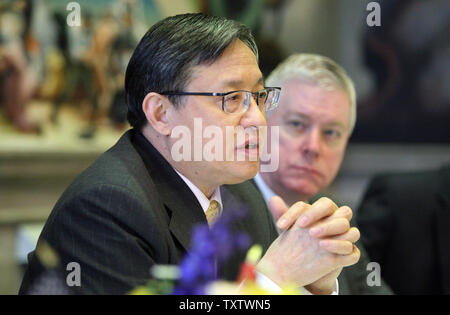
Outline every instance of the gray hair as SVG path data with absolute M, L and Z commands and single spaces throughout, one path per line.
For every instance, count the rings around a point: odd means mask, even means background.
M 328 57 L 315 54 L 294 54 L 287 58 L 274 69 L 266 80 L 266 86 L 281 86 L 287 81 L 291 79 L 299 79 L 308 83 L 317 85 L 327 90 L 330 90 L 336 87 L 340 88 L 347 93 L 350 101 L 350 134 L 353 130 L 356 122 L 356 94 L 353 82 L 342 67 Z

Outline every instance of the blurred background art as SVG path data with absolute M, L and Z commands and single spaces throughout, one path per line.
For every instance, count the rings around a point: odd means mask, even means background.
M 55 202 L 67 185 L 97 157 L 114 143 L 127 128 L 126 115 L 127 110 L 123 87 L 126 66 L 135 46 L 150 26 L 165 16 L 188 12 L 202 12 L 230 17 L 246 24 L 253 30 L 260 49 L 262 71 L 266 76 L 283 59 L 293 53 L 305 52 L 322 54 L 335 60 L 345 68 L 355 83 L 358 100 L 357 124 L 338 178 L 326 194 L 339 201 L 356 208 L 371 176 L 382 171 L 405 171 L 437 167 L 450 160 L 450 42 L 448 36 L 450 28 L 450 2 L 443 0 L 378 0 L 381 10 L 381 26 L 369 26 L 366 22 L 368 0 L 145 0 L 0 0 L 0 294 L 17 294 L 27 253 L 34 248 L 36 239 Z M 79 25 L 68 16 L 75 13 L 79 7 Z

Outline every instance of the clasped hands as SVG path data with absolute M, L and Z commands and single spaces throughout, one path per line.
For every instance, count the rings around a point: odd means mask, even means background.
M 273 197 L 270 201 L 269 207 L 276 222 L 280 235 L 271 245 L 256 267 L 258 271 L 264 274 L 281 287 L 288 284 L 304 287 L 313 294 L 331 294 L 337 278 L 344 267 L 355 264 L 359 260 L 360 252 L 354 244 L 359 238 L 360 234 L 358 229 L 349 225 L 353 214 L 351 209 L 347 206 L 337 207 L 335 203 L 327 198 L 322 198 L 311 205 L 303 202 L 298 202 L 288 209 L 280 197 Z

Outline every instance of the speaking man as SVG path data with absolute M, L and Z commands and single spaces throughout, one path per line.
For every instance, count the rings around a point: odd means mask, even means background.
M 255 129 L 266 125 L 265 112 L 276 107 L 279 89 L 265 86 L 258 64 L 258 51 L 249 29 L 244 25 L 224 18 L 207 16 L 202 14 L 185 14 L 166 18 L 152 26 L 137 46 L 127 67 L 125 83 L 129 122 L 133 128 L 122 136 L 118 142 L 73 182 L 56 204 L 44 228 L 39 241 L 46 241 L 59 255 L 62 266 L 76 261 L 82 269 L 80 293 L 122 294 L 148 281 L 150 268 L 156 264 L 178 264 L 189 251 L 192 229 L 197 224 L 203 223 L 213 225 L 219 214 L 236 209 L 244 209 L 248 216 L 234 224 L 233 228 L 248 234 L 253 242 L 263 246 L 263 255 L 257 265 L 259 281 L 279 286 L 289 283 L 304 288 L 314 294 L 330 294 L 336 290 L 336 270 L 353 264 L 359 259 L 359 250 L 352 244 L 356 241 L 349 223 L 349 208 L 338 208 L 330 199 L 322 199 L 312 205 L 296 204 L 287 211 L 288 219 L 283 233 L 279 237 L 264 201 L 249 180 L 255 176 L 259 167 L 257 138 L 246 138 L 239 143 L 238 130 Z M 192 139 L 192 158 L 180 158 L 175 147 L 180 129 L 194 134 L 199 120 L 204 129 L 211 127 L 223 137 L 221 150 L 226 157 L 240 155 L 246 158 L 238 160 L 234 158 L 214 159 L 198 158 L 197 139 Z M 29 266 L 20 291 L 26 293 L 42 269 L 35 254 L 29 256 Z M 244 252 L 224 266 L 221 277 L 233 281 L 244 258 Z M 230 126 L 236 130 L 232 141 L 225 141 Z M 323 228 L 323 232 L 314 234 L 312 228 Z M 200 139 L 202 145 L 207 144 L 209 139 Z

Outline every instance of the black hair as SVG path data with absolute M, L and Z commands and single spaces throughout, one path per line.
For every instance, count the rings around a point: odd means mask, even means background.
M 190 81 L 192 67 L 203 64 L 211 64 L 216 61 L 233 41 L 239 39 L 250 48 L 258 60 L 258 50 L 254 39 L 249 28 L 241 23 L 221 17 L 211 16 L 200 13 L 191 13 L 172 16 L 160 21 L 151 27 L 138 44 L 129 62 L 126 72 L 125 87 L 128 110 L 127 118 L 131 126 L 139 130 L 146 124 L 146 118 L 142 108 L 142 103 L 146 95 L 151 92 L 161 93 L 165 91 L 182 91 Z M 169 100 L 176 106 L 179 106 L 179 96 L 169 96 Z

